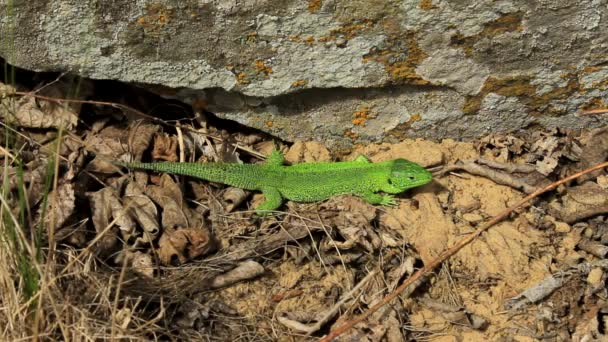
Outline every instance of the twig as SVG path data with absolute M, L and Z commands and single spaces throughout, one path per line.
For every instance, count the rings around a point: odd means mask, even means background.
M 310 326 L 290 319 L 286 317 L 278 317 L 277 320 L 284 325 L 301 332 L 305 332 L 307 336 L 317 331 L 337 313 L 347 300 L 355 298 L 354 294 L 362 288 L 378 271 L 373 271 L 368 274 L 351 290 L 343 295 L 341 299 L 330 309 L 323 313 L 323 316 Z
M 600 267 L 605 269 L 608 268 L 608 260 L 599 260 L 594 262 L 587 262 L 562 270 L 550 275 L 538 283 L 527 289 L 518 295 L 506 301 L 505 307 L 510 310 L 518 310 L 527 305 L 532 303 L 536 303 L 550 295 L 554 291 L 571 279 L 574 275 L 581 276 L 587 275 L 593 268 Z
M 466 163 L 450 165 L 445 167 L 442 171 L 443 174 L 457 170 L 463 170 L 469 173 L 487 178 L 499 184 L 509 186 L 528 194 L 532 194 L 536 188 L 530 185 L 508 173 L 490 169 L 484 166 L 476 164 L 475 162 L 466 162 Z
M 184 141 L 182 131 L 180 127 L 176 127 L 177 137 L 179 148 L 179 161 L 180 163 L 184 163 L 185 161 L 185 152 Z
M 588 110 L 579 112 L 576 114 L 578 116 L 591 115 L 608 113 L 608 109 L 596 109 L 592 110 Z
M 530 164 L 514 163 L 505 163 L 487 159 L 483 158 L 477 158 L 476 161 L 477 163 L 488 166 L 492 168 L 502 170 L 509 173 L 531 173 L 536 171 L 536 167 Z
M 381 301 L 360 315 L 338 327 L 319 341 L 324 342 L 328 342 L 347 331 L 355 325 L 363 321 L 376 311 L 396 298 L 399 294 L 413 283 L 455 254 L 463 248 L 472 242 L 484 232 L 497 223 L 501 221 L 512 213 L 516 209 L 528 203 L 528 202 L 544 193 L 552 190 L 556 188 L 560 185 L 566 183 L 591 172 L 608 167 L 608 162 L 604 162 L 567 177 L 561 179 L 533 192 L 519 201 L 514 205 L 500 213 L 494 217 L 484 225 L 480 227 L 473 233 L 467 237 L 462 239 L 452 247 L 444 251 L 437 257 L 415 273 L 401 284 L 398 288 L 389 294 Z

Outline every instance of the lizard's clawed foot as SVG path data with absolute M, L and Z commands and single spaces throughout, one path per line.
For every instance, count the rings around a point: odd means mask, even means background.
M 380 204 L 384 206 L 391 206 L 389 207 L 397 206 L 397 201 L 396 201 L 394 196 L 385 194 L 384 196 L 383 194 Z

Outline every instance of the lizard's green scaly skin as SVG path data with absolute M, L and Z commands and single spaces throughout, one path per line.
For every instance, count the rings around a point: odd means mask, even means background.
M 273 151 L 264 164 L 212 163 L 181 163 L 167 162 L 147 163 L 135 162 L 129 163 L 117 162 L 118 165 L 133 169 L 142 169 L 188 176 L 250 190 L 261 190 L 265 196 L 265 201 L 255 210 L 260 216 L 278 208 L 284 199 L 302 202 L 312 202 L 327 199 L 335 195 L 350 194 L 358 195 L 373 204 L 395 205 L 395 200 L 390 194 L 397 194 L 407 190 L 431 182 L 432 176 L 428 171 L 416 163 L 403 159 L 372 163 L 362 155 L 353 161 L 345 162 L 322 162 L 304 163 L 287 166 L 283 165 L 284 157 L 279 151 Z M 377 194 L 384 191 L 385 195 Z

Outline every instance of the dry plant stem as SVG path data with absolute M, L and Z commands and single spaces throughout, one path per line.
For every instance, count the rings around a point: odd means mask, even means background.
M 177 136 L 178 140 L 179 152 L 179 161 L 180 163 L 184 163 L 185 161 L 185 150 L 183 136 L 182 131 L 180 127 L 176 127 Z
M 42 283 L 38 292 L 32 296 L 29 300 L 20 307 L 18 311 L 21 312 L 29 307 L 33 301 L 38 300 L 42 292 L 47 290 L 51 286 L 71 269 L 73 265 L 83 257 L 89 254 L 91 250 L 99 240 L 104 237 L 106 233 L 110 231 L 113 226 L 122 218 L 122 215 L 127 212 L 130 207 L 127 205 L 123 214 L 119 215 L 113 220 L 74 258 L 68 262 L 61 272 L 46 283 Z M 39 272 L 41 272 L 40 268 L 38 264 L 36 264 Z M 6 205 L 4 201 L 1 204 Z M 30 247 L 28 244 L 27 246 L 29 249 Z M 2 198 L 0 195 L 0 201 Z
M 8 157 L 14 162 L 16 158 L 15 157 L 15 156 L 1 146 L 0 147 L 0 156 L 4 156 Z
M 512 206 L 497 215 L 470 235 L 462 239 L 453 246 L 443 252 L 438 256 L 403 282 L 398 288 L 389 294 L 381 301 L 360 315 L 338 327 L 319 341 L 327 342 L 337 337 L 351 328 L 358 323 L 363 321 L 383 306 L 387 304 L 397 297 L 412 284 L 426 274 L 469 244 L 491 227 L 505 218 L 515 210 L 524 205 L 544 193 L 552 190 L 556 188 L 560 185 L 566 183 L 591 172 L 608 167 L 608 162 L 604 162 L 567 177 L 561 179 L 535 191 L 522 199 Z
M 536 188 L 528 184 L 508 173 L 491 169 L 485 166 L 479 165 L 474 162 L 465 162 L 467 163 L 447 166 L 442 170 L 443 174 L 457 170 L 463 170 L 469 173 L 487 178 L 499 184 L 509 186 L 529 194 L 533 193 Z
M 477 158 L 476 161 L 478 163 L 484 165 L 510 173 L 531 173 L 536 171 L 536 167 L 530 164 L 514 163 L 505 163 L 487 159 L 483 158 Z
M 119 304 L 120 294 L 121 288 L 123 283 L 127 268 L 127 262 L 128 258 L 124 257 L 121 269 L 121 271 L 117 280 L 116 290 L 115 295 L 114 301 L 112 306 L 111 321 L 112 319 L 111 330 L 111 340 L 116 340 L 115 330 L 116 328 L 116 318 L 119 308 L 118 309 Z
M 59 129 L 56 141 L 57 146 L 55 153 L 55 158 L 53 168 L 53 185 L 50 194 L 52 195 L 49 203 L 47 200 L 47 209 L 52 208 L 54 209 L 49 211 L 50 219 L 47 226 L 45 227 L 45 218 L 41 218 L 41 224 L 44 230 L 46 228 L 48 235 L 48 252 L 46 262 L 44 275 L 41 278 L 42 282 L 46 282 L 50 275 L 51 270 L 53 269 L 52 264 L 54 260 L 56 243 L 55 239 L 56 219 L 57 197 L 59 166 L 59 159 L 63 129 Z M 38 338 L 38 330 L 39 328 L 42 310 L 41 311 L 44 293 L 41 293 L 41 298 L 38 302 L 36 313 L 34 320 L 34 337 Z M 52 294 L 49 294 L 49 298 L 54 309 L 55 309 L 57 315 L 58 313 Z M 67 332 L 59 319 L 58 322 L 65 337 Z M 50 286 L 45 288 L 50 291 L 51 287 Z
M 505 307 L 509 310 L 514 311 L 519 310 L 525 306 L 536 303 L 545 298 L 562 286 L 574 276 L 581 278 L 588 275 L 591 270 L 597 267 L 605 269 L 608 268 L 608 260 L 603 259 L 592 262 L 585 262 L 575 266 L 566 268 L 549 275 L 539 282 L 530 287 L 516 296 L 507 300 L 505 303 Z
M 372 271 L 365 276 L 353 289 L 343 295 L 341 299 L 330 309 L 323 313 L 322 317 L 317 320 L 317 322 L 311 325 L 306 325 L 289 319 L 285 317 L 279 317 L 278 320 L 284 325 L 303 332 L 308 336 L 322 328 L 328 321 L 334 317 L 334 316 L 347 301 L 355 298 L 354 294 L 358 291 L 376 275 L 377 271 Z
M 601 114 L 608 113 L 608 109 L 597 109 L 593 110 L 588 110 L 577 113 L 578 116 L 589 115 Z

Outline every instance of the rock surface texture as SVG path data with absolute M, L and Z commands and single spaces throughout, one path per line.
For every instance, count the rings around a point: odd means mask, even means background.
M 0 0 L 0 55 L 13 65 L 37 71 L 68 70 L 86 77 L 165 86 L 158 92 L 204 107 L 219 116 L 267 131 L 287 140 L 313 139 L 339 145 L 404 137 L 473 138 L 489 133 L 535 126 L 577 128 L 601 123 L 601 117 L 578 117 L 579 110 L 605 107 L 608 84 L 608 1 L 597 0 L 565 1 L 421 0 L 417 1 L 333 0 L 222 0 L 112 1 L 26 1 Z

